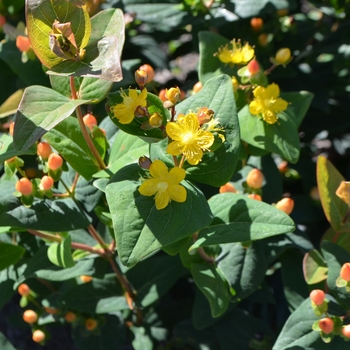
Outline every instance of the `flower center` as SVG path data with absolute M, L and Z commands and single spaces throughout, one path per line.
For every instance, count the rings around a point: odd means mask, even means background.
M 271 107 L 271 106 L 274 102 L 274 100 L 272 99 L 265 99 L 264 102 L 265 107 L 267 108 Z
M 131 97 L 127 96 L 125 96 L 123 102 L 127 108 L 131 107 L 132 106 L 134 101 Z
M 157 188 L 159 192 L 165 192 L 168 188 L 169 185 L 168 182 L 164 181 L 162 181 L 157 184 Z
M 195 142 L 195 138 L 193 133 L 191 132 L 187 132 L 187 133 L 183 135 L 182 139 L 182 143 L 186 145 L 190 145 L 194 143 Z

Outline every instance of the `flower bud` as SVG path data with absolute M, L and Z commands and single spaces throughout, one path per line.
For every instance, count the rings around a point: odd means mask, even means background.
M 178 87 L 174 88 L 166 89 L 165 95 L 168 100 L 174 104 L 176 104 L 181 98 L 181 90 Z
M 232 184 L 228 182 L 224 185 L 220 187 L 219 192 L 220 193 L 224 193 L 228 192 L 235 193 L 238 191 L 235 188 Z
M 85 320 L 85 325 L 86 329 L 90 331 L 94 330 L 97 326 L 98 324 L 97 320 L 96 320 L 92 318 L 89 318 Z
M 49 169 L 53 170 L 57 170 L 58 169 L 63 165 L 63 161 L 62 157 L 58 154 L 55 153 L 51 153 L 48 159 L 48 165 Z
M 45 333 L 42 331 L 38 329 L 34 331 L 32 335 L 32 340 L 37 343 L 40 343 L 45 340 Z
M 314 304 L 318 305 L 318 306 L 323 304 L 325 298 L 325 294 L 323 290 L 316 289 L 310 292 L 310 298 Z
M 33 189 L 33 187 L 32 183 L 29 179 L 25 178 L 22 178 L 16 182 L 16 190 L 22 194 L 23 195 L 27 196 L 31 194 Z
M 198 93 L 202 88 L 202 84 L 199 80 L 193 87 L 192 89 L 194 93 Z
M 254 193 L 252 194 L 248 194 L 248 198 L 250 198 L 258 201 L 262 201 L 262 197 L 259 195 Z
M 51 177 L 46 175 L 42 177 L 40 184 L 41 188 L 46 191 L 51 189 L 53 187 L 54 183 L 54 179 Z
M 77 316 L 74 312 L 68 311 L 65 315 L 64 317 L 66 321 L 66 322 L 71 323 L 75 321 L 77 317 Z
M 259 169 L 255 168 L 248 173 L 246 180 L 247 185 L 251 188 L 254 189 L 259 189 L 262 187 L 264 179 L 264 177 L 262 173 Z
M 334 323 L 332 319 L 327 317 L 322 319 L 319 322 L 319 327 L 322 331 L 323 333 L 328 334 L 332 333 L 334 327 Z
M 31 310 L 26 310 L 23 315 L 23 320 L 27 323 L 31 324 L 35 323 L 38 319 L 38 315 L 35 311 Z
M 275 207 L 280 210 L 281 210 L 287 214 L 290 215 L 290 214 L 293 210 L 294 206 L 294 202 L 293 199 L 289 198 L 283 198 L 283 199 L 278 202 L 277 202 Z
M 18 293 L 22 296 L 28 296 L 30 293 L 30 289 L 28 285 L 23 283 L 18 286 Z
M 342 332 L 343 336 L 347 337 L 345 338 L 350 338 L 350 324 L 346 325 L 342 327 Z
M 149 83 L 153 81 L 155 73 L 153 67 L 148 64 L 145 64 L 141 66 L 140 65 L 139 70 L 146 72 L 147 76 L 147 83 Z
M 250 22 L 251 27 L 253 31 L 258 32 L 262 29 L 264 22 L 263 24 L 263 20 L 262 18 L 258 18 L 254 17 L 256 18 L 252 18 Z
M 134 74 L 136 83 L 141 87 L 139 88 L 143 88 L 147 82 L 148 78 L 147 72 L 143 70 L 136 70 L 135 75 Z
M 201 126 L 204 124 L 209 122 L 212 118 L 215 112 L 207 107 L 203 107 L 199 109 L 197 113 L 197 118 L 199 122 L 200 126 Z
M 340 271 L 340 277 L 344 280 L 348 282 L 350 281 L 350 263 L 344 263 Z
M 149 157 L 143 156 L 141 158 L 140 156 L 138 163 L 140 167 L 146 170 L 148 170 L 150 167 L 152 163 L 151 159 L 147 158 Z
M 28 37 L 26 36 L 19 35 L 16 39 L 16 45 L 19 50 L 19 51 L 24 52 L 28 52 L 31 47 L 30 41 Z
M 45 142 L 39 142 L 37 146 L 37 155 L 41 157 L 41 158 L 45 160 L 48 159 L 49 155 L 52 153 L 52 149 L 49 143 Z
M 163 121 L 163 120 L 160 114 L 156 112 L 149 117 L 149 124 L 154 128 L 158 128 L 162 125 Z
M 288 63 L 290 61 L 291 57 L 291 52 L 289 48 L 283 48 L 279 50 L 278 50 L 276 54 L 275 59 L 276 60 L 278 64 L 284 65 Z
M 95 117 L 92 113 L 87 113 L 83 118 L 84 123 L 91 131 L 95 125 L 96 127 L 97 125 L 97 121 Z
M 256 73 L 260 72 L 260 67 L 258 62 L 256 62 L 258 61 L 254 59 L 252 60 L 248 63 L 247 68 L 250 74 L 253 75 L 258 74 Z

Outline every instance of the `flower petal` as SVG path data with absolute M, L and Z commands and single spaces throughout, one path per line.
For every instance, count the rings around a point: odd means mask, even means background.
M 276 84 L 272 83 L 267 87 L 265 93 L 266 91 L 267 98 L 277 98 L 279 96 L 280 92 L 279 86 Z
M 211 132 L 207 131 L 203 131 L 199 132 L 196 138 L 196 145 L 203 149 L 203 150 L 208 149 L 213 145 L 214 141 L 214 136 Z
M 170 200 L 171 200 L 170 195 L 168 191 L 164 191 L 166 192 L 158 192 L 155 197 L 155 199 L 156 209 L 159 210 L 163 209 L 169 204 Z
M 192 165 L 197 165 L 200 161 L 202 159 L 203 153 L 200 147 L 199 147 L 195 145 L 188 145 L 184 148 L 183 152 L 185 155 L 187 161 Z
M 153 178 L 161 180 L 165 180 L 168 175 L 168 169 L 164 163 L 162 161 L 158 160 L 154 160 L 150 167 L 150 173 Z
M 181 154 L 182 152 L 183 147 L 182 144 L 178 141 L 172 141 L 167 147 L 166 152 L 171 155 L 176 156 Z
M 186 172 L 183 168 L 175 167 L 170 170 L 168 175 L 167 180 L 170 185 L 177 184 L 178 184 L 185 179 L 186 173 Z
M 155 194 L 158 190 L 158 188 L 157 186 L 159 182 L 159 180 L 155 179 L 148 179 L 142 183 L 138 189 L 139 193 L 142 195 L 147 196 L 151 196 Z
M 185 202 L 187 197 L 187 192 L 186 188 L 181 185 L 170 185 L 168 191 L 170 195 L 172 201 L 173 200 L 177 202 Z
M 256 87 L 253 91 L 254 97 L 257 98 L 265 99 L 264 92 L 265 94 L 265 88 L 261 86 Z
M 252 101 L 249 105 L 249 109 L 251 114 L 256 115 L 260 114 L 262 112 L 262 108 L 261 103 L 259 103 L 256 100 Z
M 281 111 L 284 111 L 288 106 L 288 102 L 280 98 L 277 98 L 273 104 L 271 105 L 270 109 L 275 112 L 277 113 Z
M 111 109 L 114 115 L 119 121 L 122 124 L 127 124 L 131 123 L 134 118 L 134 113 L 123 104 L 119 104 L 111 108 Z
M 173 122 L 169 122 L 166 126 L 166 131 L 169 137 L 174 140 L 176 141 L 180 141 L 181 140 L 181 136 L 183 132 L 183 129 L 177 123 Z
M 189 132 L 189 131 L 194 133 L 197 132 L 197 131 L 199 127 L 199 122 L 196 114 L 192 113 L 188 113 L 183 120 L 183 125 L 185 133 Z

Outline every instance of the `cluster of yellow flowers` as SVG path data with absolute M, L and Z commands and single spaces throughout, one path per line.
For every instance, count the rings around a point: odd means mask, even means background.
M 185 187 L 179 184 L 185 179 L 186 172 L 182 167 L 185 160 L 192 165 L 197 165 L 202 159 L 204 152 L 209 151 L 213 145 L 215 140 L 214 132 L 217 134 L 222 143 L 225 141 L 224 130 L 218 126 L 218 120 L 213 118 L 214 112 L 206 107 L 203 107 L 196 112 L 192 112 L 178 115 L 176 121 L 167 121 L 165 129 L 170 141 L 167 147 L 166 152 L 174 157 L 176 166 L 169 170 L 165 164 L 159 160 L 153 161 L 149 168 L 149 178 L 142 183 L 138 190 L 143 196 L 155 196 L 155 205 L 158 210 L 164 209 L 172 200 L 178 202 L 185 202 L 187 197 L 187 192 Z M 128 94 L 122 90 L 121 94 L 123 101 L 115 105 L 110 107 L 111 113 L 123 124 L 127 124 L 131 123 L 140 110 L 147 111 L 147 90 L 143 89 L 140 93 L 135 89 L 129 89 Z M 179 166 L 176 156 L 182 156 Z M 174 105 L 179 99 L 173 99 L 173 102 L 169 99 Z M 169 93 L 169 97 L 173 96 Z
M 236 64 L 245 64 L 249 62 L 254 56 L 254 48 L 247 43 L 246 42 L 243 46 L 240 40 L 233 39 L 229 44 L 219 48 L 217 55 L 221 62 L 225 63 Z

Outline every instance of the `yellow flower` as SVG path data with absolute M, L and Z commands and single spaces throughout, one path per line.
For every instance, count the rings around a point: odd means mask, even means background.
M 236 43 L 236 39 L 233 39 L 230 43 L 230 45 L 226 45 L 219 48 L 217 55 L 221 62 L 225 63 L 240 64 L 245 64 L 249 62 L 254 56 L 254 49 L 246 42 L 243 47 L 239 39 Z
M 255 98 L 249 105 L 250 113 L 256 115 L 260 117 L 268 123 L 271 124 L 275 124 L 278 118 L 276 114 L 286 109 L 288 105 L 288 102 L 278 97 L 280 93 L 278 85 L 274 83 L 265 88 L 260 86 L 254 89 L 253 93 Z
M 131 123 L 134 118 L 136 109 L 139 107 L 147 107 L 147 102 L 146 100 L 147 96 L 147 90 L 145 87 L 139 95 L 136 89 L 129 89 L 128 96 L 123 90 L 120 95 L 123 97 L 123 102 L 110 107 L 111 111 L 121 124 L 127 124 Z
M 177 167 L 172 168 L 169 172 L 165 164 L 159 160 L 155 160 L 151 165 L 149 169 L 151 177 L 141 184 L 138 190 L 142 196 L 151 196 L 155 195 L 155 202 L 157 210 L 164 209 L 169 204 L 171 200 L 178 202 L 186 202 L 187 194 L 186 188 L 178 184 L 184 180 L 186 173 L 184 169 Z
M 208 131 L 205 131 L 199 127 L 199 122 L 195 113 L 190 113 L 182 117 L 175 122 L 169 122 L 166 126 L 166 131 L 168 135 L 173 141 L 167 146 L 167 153 L 175 156 L 183 154 L 191 165 L 195 165 L 199 163 L 203 155 L 203 151 L 207 150 L 214 144 L 214 137 L 212 133 Z

